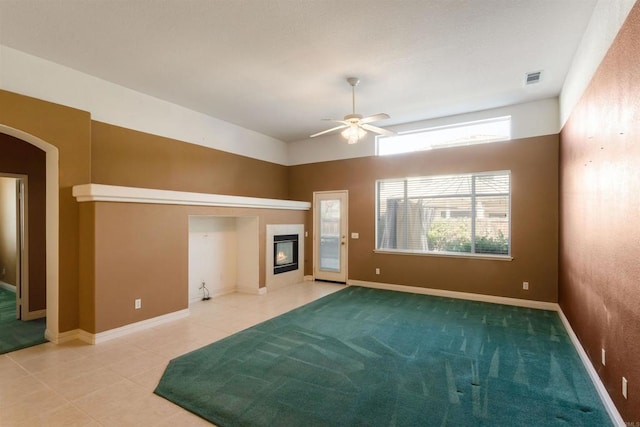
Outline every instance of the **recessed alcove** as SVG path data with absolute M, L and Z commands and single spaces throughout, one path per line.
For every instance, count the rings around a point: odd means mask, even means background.
M 250 293 L 259 293 L 259 217 L 233 217 L 200 215 L 189 217 L 189 302 L 191 303 L 202 299 L 205 295 L 202 285 L 203 281 L 211 297 L 236 291 Z

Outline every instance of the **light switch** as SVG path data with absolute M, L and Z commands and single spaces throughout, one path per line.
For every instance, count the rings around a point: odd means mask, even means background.
M 354 232 L 352 233 L 351 234 L 351 238 L 354 239 L 359 239 L 359 233 L 355 232 Z

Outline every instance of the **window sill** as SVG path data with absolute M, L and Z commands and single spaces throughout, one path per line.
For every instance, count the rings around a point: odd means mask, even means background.
M 387 249 L 385 250 L 374 250 L 373 253 L 385 254 L 398 255 L 421 256 L 436 257 L 457 258 L 489 260 L 502 261 L 512 261 L 514 257 L 507 255 L 473 254 L 456 253 L 446 252 L 436 252 L 428 253 L 422 252 L 402 251 L 398 250 L 396 251 Z

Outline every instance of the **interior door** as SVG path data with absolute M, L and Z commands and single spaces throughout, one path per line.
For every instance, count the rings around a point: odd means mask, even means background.
M 314 192 L 314 279 L 319 280 L 325 280 L 346 283 L 347 277 L 348 243 L 348 191 L 331 191 L 329 192 Z

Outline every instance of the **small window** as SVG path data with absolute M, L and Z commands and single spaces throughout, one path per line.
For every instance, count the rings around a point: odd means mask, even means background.
M 510 171 L 482 173 L 445 176 L 436 176 L 382 180 L 376 181 L 376 250 L 389 251 L 431 254 L 458 254 L 510 256 Z
M 379 156 L 435 149 L 440 148 L 453 147 L 511 140 L 511 116 L 506 116 L 492 119 L 458 124 L 415 131 L 389 136 L 381 136 L 377 137 L 376 149 Z

